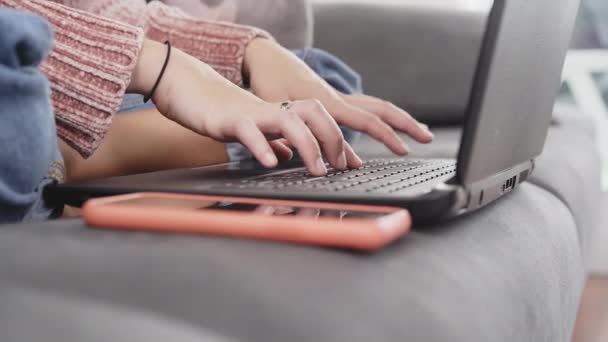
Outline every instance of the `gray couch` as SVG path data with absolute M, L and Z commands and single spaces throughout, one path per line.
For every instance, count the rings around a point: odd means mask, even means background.
M 375 255 L 355 254 L 342 251 L 230 239 L 89 231 L 79 220 L 59 221 L 47 224 L 0 228 L 0 339 L 4 341 L 263 341 L 492 341 L 569 342 L 584 281 L 588 238 L 597 222 L 594 215 L 599 196 L 599 171 L 591 123 L 576 111 L 560 108 L 556 112 L 547 146 L 532 180 L 504 199 L 475 214 L 457 220 L 417 230 L 393 246 Z M 484 13 L 463 12 L 455 8 L 432 10 L 421 0 L 394 5 L 336 4 L 315 5 L 315 45 L 333 51 L 355 65 L 362 72 L 369 92 L 393 100 L 435 126 L 437 142 L 429 146 L 416 146 L 416 154 L 435 156 L 454 156 L 457 150 L 466 97 L 481 34 Z M 384 148 L 365 138 L 356 147 L 366 156 L 388 155 Z

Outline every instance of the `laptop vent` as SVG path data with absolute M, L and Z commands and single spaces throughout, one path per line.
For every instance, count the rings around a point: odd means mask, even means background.
M 502 188 L 503 193 L 511 190 L 514 189 L 517 183 L 517 176 L 514 176 L 506 181 L 503 185 Z

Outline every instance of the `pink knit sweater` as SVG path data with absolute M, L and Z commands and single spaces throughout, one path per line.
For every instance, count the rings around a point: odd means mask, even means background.
M 178 9 L 166 6 L 157 1 L 146 4 L 144 0 L 57 0 L 53 2 L 42 0 L 0 0 L 0 5 L 33 12 L 46 18 L 54 29 L 55 45 L 47 60 L 41 67 L 51 83 L 52 100 L 56 116 L 58 135 L 85 157 L 90 156 L 100 144 L 111 123 L 112 117 L 118 109 L 128 85 L 145 37 L 158 41 L 170 40 L 172 45 L 207 63 L 229 80 L 237 84 L 242 84 L 242 65 L 246 46 L 256 37 L 268 37 L 268 33 L 254 28 L 233 24 L 207 21 L 190 17 Z

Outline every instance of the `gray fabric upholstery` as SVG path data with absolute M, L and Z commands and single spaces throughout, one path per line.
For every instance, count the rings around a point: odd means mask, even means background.
M 478 213 L 431 227 L 419 227 L 402 240 L 378 254 L 357 254 L 344 251 L 261 242 L 215 238 L 87 230 L 79 220 L 58 221 L 41 225 L 0 227 L 0 330 L 3 342 L 116 341 L 346 341 L 400 341 L 569 342 L 585 275 L 586 242 L 594 224 L 593 205 L 600 190 L 591 124 L 584 116 L 559 109 L 543 155 L 530 182 L 508 196 Z M 480 19 L 462 12 L 448 21 L 440 13 L 418 8 L 411 16 L 405 1 L 403 7 L 375 8 L 362 5 L 316 7 L 320 46 L 339 53 L 363 71 L 369 90 L 423 114 L 426 120 L 444 123 L 462 121 L 463 101 Z M 461 130 L 443 126 L 436 130 L 436 143 L 424 147 L 411 142 L 415 156 L 456 156 Z M 413 51 L 411 66 L 395 71 L 393 66 L 404 57 L 385 53 L 384 48 L 402 41 L 401 25 L 411 25 L 412 41 L 400 49 Z M 365 156 L 389 155 L 385 148 L 365 137 L 355 147 Z M 380 35 L 375 28 L 395 32 L 392 36 Z M 358 37 L 355 44 L 347 37 Z
M 592 120 L 583 113 L 568 107 L 558 107 L 555 112 L 554 119 L 555 123 L 550 131 L 543 154 L 537 160 L 536 169 L 531 178 L 531 182 L 549 191 L 567 205 L 573 214 L 579 230 L 579 238 L 585 253 L 589 252 L 589 240 L 593 232 L 600 227 L 601 218 L 598 214 L 601 206 L 603 196 L 600 185 L 601 162 L 596 148 L 595 131 Z
M 548 192 L 529 184 L 523 186 L 509 198 L 471 216 L 412 233 L 397 244 L 376 255 L 355 254 L 342 251 L 259 242 L 199 237 L 187 237 L 90 231 L 78 221 L 54 222 L 46 225 L 2 227 L 0 233 L 0 301 L 11 304 L 0 309 L 0 329 L 6 342 L 26 341 L 63 342 L 75 333 L 96 336 L 102 327 L 125 327 L 125 322 L 134 322 L 136 328 L 162 320 L 156 329 L 163 334 L 129 341 L 164 341 L 162 337 L 181 334 L 188 335 L 179 341 L 188 341 L 198 334 L 203 341 L 209 334 L 237 341 L 485 341 L 569 342 L 584 276 L 584 271 L 574 220 L 566 206 Z M 39 327 L 55 331 L 36 340 L 30 331 Z M 90 329 L 73 327 L 74 322 L 87 322 L 84 314 L 94 321 Z M 33 313 L 32 302 L 41 303 L 42 313 Z M 41 317 L 47 318 L 41 327 Z
M 212 342 L 230 342 L 228 338 L 223 338 L 166 316 L 139 311 L 126 305 L 114 304 L 110 305 L 106 303 L 72 295 L 63 295 L 44 290 L 38 290 L 22 286 L 17 287 L 3 286 L 0 290 L 0 327 L 3 341 L 7 342 L 38 341 L 127 342 L 139 341 Z
M 377 4 L 372 1 L 352 1 L 320 2 L 314 6 L 315 20 L 315 46 L 332 52 L 349 62 L 362 75 L 366 92 L 385 98 L 405 108 L 422 121 L 433 123 L 449 124 L 462 122 L 470 91 L 485 19 L 485 13 L 463 10 L 455 5 L 433 6 L 431 2 L 421 0 Z
M 312 11 L 309 3 L 305 0 L 239 0 L 237 16 L 237 22 L 241 24 L 256 26 L 267 30 L 274 36 L 276 40 L 289 49 L 297 49 L 311 46 L 312 42 L 312 33 L 313 29 L 312 20 Z

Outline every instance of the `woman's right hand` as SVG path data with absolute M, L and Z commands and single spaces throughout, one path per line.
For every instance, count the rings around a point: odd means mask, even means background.
M 170 119 L 202 135 L 224 142 L 238 141 L 248 148 L 257 160 L 269 168 L 277 166 L 279 159 L 289 159 L 293 156 L 288 144 L 296 148 L 310 173 L 316 176 L 325 175 L 327 171 L 322 156 L 324 154 L 330 165 L 338 169 L 361 167 L 362 162 L 345 140 L 336 122 L 317 100 L 294 101 L 288 110 L 281 108 L 281 103 L 268 103 L 226 80 L 209 66 L 195 58 L 173 48 L 167 69 L 152 99 L 160 112 Z M 150 91 L 157 78 L 166 55 L 167 49 L 166 45 L 146 40 L 134 73 L 128 91 L 143 94 Z

